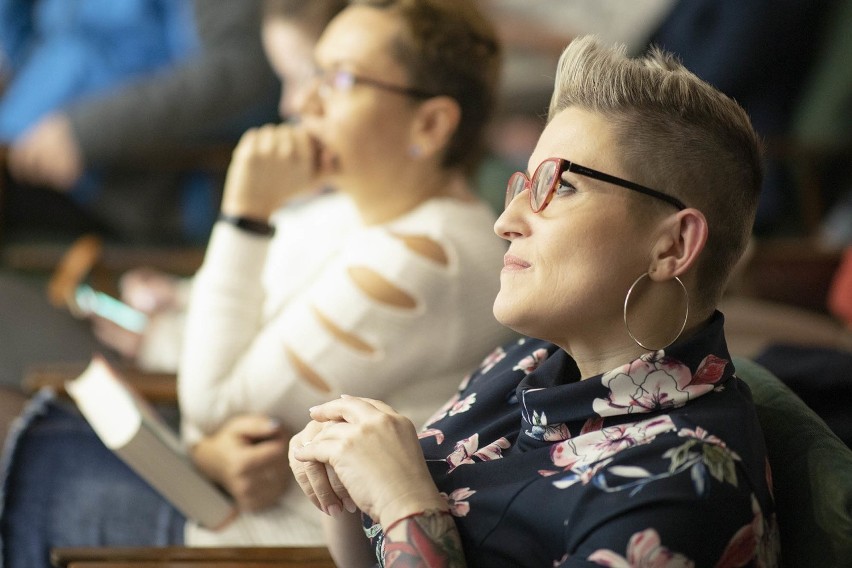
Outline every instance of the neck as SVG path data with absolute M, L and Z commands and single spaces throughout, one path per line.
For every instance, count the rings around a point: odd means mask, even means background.
M 360 186 L 347 188 L 346 192 L 352 199 L 364 224 L 371 225 L 386 223 L 407 213 L 428 200 L 437 197 L 445 197 L 469 200 L 475 199 L 463 175 L 455 170 L 417 168 L 411 167 L 397 175 L 396 180 L 364 184 Z
M 557 344 L 573 358 L 577 365 L 583 380 L 597 376 L 635 360 L 652 351 L 643 348 L 634 342 L 627 333 L 622 323 L 618 338 L 614 341 L 591 341 L 587 338 L 565 342 Z M 684 329 L 678 340 L 688 337 L 699 330 L 702 326 L 706 324 L 712 314 L 698 314 L 690 316 Z M 651 347 L 662 346 L 663 342 L 656 344 L 647 344 Z
M 602 348 L 592 346 L 586 343 L 563 345 L 559 345 L 573 358 L 577 365 L 583 380 L 600 375 L 615 368 L 623 365 L 640 357 L 649 352 L 628 339 L 620 344 Z

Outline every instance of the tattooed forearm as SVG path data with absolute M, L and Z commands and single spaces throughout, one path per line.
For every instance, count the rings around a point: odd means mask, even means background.
M 391 524 L 385 534 L 384 547 L 384 568 L 462 568 L 466 566 L 459 535 L 452 516 L 446 511 L 428 511 Z

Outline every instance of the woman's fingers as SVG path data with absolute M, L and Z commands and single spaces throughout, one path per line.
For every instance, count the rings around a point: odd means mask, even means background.
M 221 211 L 231 214 L 266 219 L 285 202 L 294 196 L 316 187 L 318 180 L 310 139 L 304 129 L 287 124 L 270 124 L 246 131 L 234 151 L 233 159 L 227 173 Z
M 343 502 L 337 495 L 329 479 L 328 470 L 330 467 L 323 463 L 317 462 L 308 462 L 305 469 L 307 478 L 320 509 L 331 516 L 336 516 L 343 511 Z
M 291 442 L 291 467 L 297 480 L 305 493 L 319 509 L 332 516 L 336 516 L 345 509 L 354 512 L 355 507 L 345 487 L 329 463 L 331 455 L 337 451 L 334 447 L 340 447 L 335 441 L 322 437 L 322 431 L 317 431 L 310 441 L 304 438 L 294 439 L 297 445 Z
M 298 445 L 291 444 L 291 464 L 304 490 L 322 510 L 332 515 L 344 508 L 350 510 L 355 505 L 370 516 L 380 512 L 389 504 L 399 508 L 409 507 L 413 498 L 417 503 L 436 500 L 437 492 L 425 466 L 415 427 L 410 420 L 383 403 L 368 399 L 345 397 L 313 408 L 310 413 L 315 419 L 302 434 Z
M 342 504 L 344 509 L 350 513 L 353 513 L 357 511 L 357 506 L 349 494 L 345 486 L 340 479 L 333 468 L 330 465 L 326 464 L 326 473 L 333 490 Z
M 353 423 L 363 422 L 372 418 L 376 418 L 378 414 L 397 415 L 396 411 L 384 402 L 372 399 L 342 395 L 341 397 L 310 409 L 310 415 L 312 419 L 319 422 L 338 421 Z
M 310 444 L 311 440 L 321 429 L 321 424 L 311 421 L 303 430 L 292 437 L 290 443 L 288 453 L 289 464 L 295 479 L 305 495 L 310 499 L 317 508 L 324 511 L 328 503 L 321 503 L 313 484 L 315 480 L 321 480 L 322 476 L 318 469 L 325 471 L 325 465 L 318 462 L 298 459 L 296 454 L 301 448 Z
M 274 505 L 286 489 L 289 478 L 287 463 L 288 436 L 279 423 L 264 415 L 243 415 L 231 418 L 214 434 L 204 438 L 193 447 L 192 456 L 195 463 L 208 476 L 222 485 L 235 499 L 242 509 L 258 510 Z
M 336 443 L 333 436 L 323 436 L 323 432 L 331 425 L 312 422 L 291 440 L 289 455 L 291 468 L 297 481 L 304 492 L 318 508 L 330 515 L 334 516 L 343 511 L 355 512 L 357 507 L 343 483 L 329 463 L 330 454 L 335 452 Z

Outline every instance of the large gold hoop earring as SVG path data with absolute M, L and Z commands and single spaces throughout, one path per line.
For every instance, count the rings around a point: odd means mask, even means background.
M 627 316 L 629 300 L 637 284 L 645 277 L 649 277 L 649 273 L 647 272 L 638 277 L 633 283 L 628 290 L 624 301 L 623 314 L 624 325 L 629 336 L 638 346 L 648 351 L 655 352 L 662 349 L 665 349 L 675 342 L 680 336 L 685 328 L 688 319 L 689 311 L 689 295 L 685 286 L 679 277 L 675 276 L 674 278 L 680 286 L 686 298 L 686 309 L 682 324 L 675 337 L 665 345 L 661 347 L 649 347 L 637 339 L 630 329 Z

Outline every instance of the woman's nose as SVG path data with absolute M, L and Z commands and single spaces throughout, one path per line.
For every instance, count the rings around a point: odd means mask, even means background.
M 291 113 L 300 115 L 308 113 L 315 114 L 319 114 L 321 107 L 321 98 L 319 94 L 320 85 L 320 81 L 318 77 L 314 76 L 299 82 L 299 83 L 293 87 L 291 95 L 287 95 L 286 90 L 282 100 L 282 106 L 286 104 L 291 109 Z
M 528 226 L 525 216 L 525 212 L 531 213 L 528 203 L 528 196 L 529 188 L 525 189 L 513 197 L 495 223 L 494 229 L 497 236 L 510 241 L 516 238 L 526 235 L 528 232 Z

